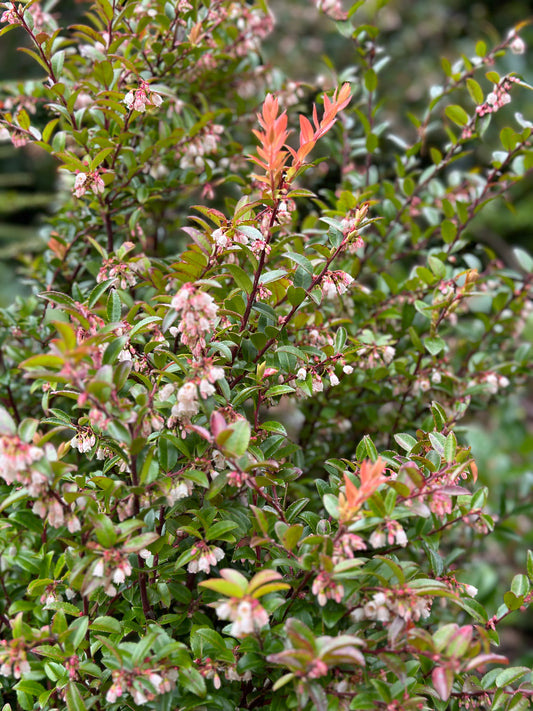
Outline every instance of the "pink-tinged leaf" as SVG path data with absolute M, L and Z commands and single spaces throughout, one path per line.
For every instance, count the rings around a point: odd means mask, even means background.
M 283 590 L 290 589 L 290 585 L 286 583 L 280 582 L 275 583 L 270 583 L 262 586 L 256 589 L 252 594 L 252 598 L 258 599 L 264 595 L 275 592 Z
M 185 427 L 189 430 L 195 431 L 201 437 L 207 441 L 212 443 L 212 437 L 210 432 L 205 428 L 201 426 L 189 424 Z
M 199 585 L 207 588 L 224 596 L 229 597 L 242 598 L 244 594 L 240 586 L 234 583 L 221 579 L 210 579 L 205 581 L 200 582 Z
M 451 693 L 453 681 L 453 672 L 451 669 L 443 667 L 435 667 L 432 673 L 432 679 L 434 687 L 437 693 L 442 700 L 447 701 Z
M 226 580 L 230 581 L 235 584 L 239 586 L 243 593 L 246 593 L 248 586 L 248 581 L 243 574 L 237 571 L 232 569 L 227 569 L 225 568 L 220 570 L 220 575 Z
M 358 650 L 351 646 L 345 646 L 322 655 L 323 661 L 330 666 L 336 666 L 340 664 L 356 664 L 361 666 L 365 666 L 365 660 L 364 656 L 360 650 Z
M 274 581 L 278 581 L 282 579 L 282 575 L 278 572 L 274 570 L 267 569 L 257 572 L 259 573 L 255 574 L 248 585 L 248 590 L 251 594 L 255 590 L 261 586 Z
M 503 655 L 492 653 L 487 653 L 478 655 L 469 661 L 464 668 L 465 671 L 470 671 L 470 670 L 478 668 L 487 664 L 508 664 L 509 662 L 508 658 Z
M 227 425 L 225 419 L 221 413 L 217 411 L 213 411 L 211 415 L 210 421 L 210 425 L 211 431 L 214 437 L 217 437 L 219 433 L 226 429 Z
M 447 655 L 458 658 L 462 658 L 469 648 L 471 644 L 473 633 L 473 627 L 470 625 L 465 625 L 457 630 L 450 641 L 447 647 Z
M 445 486 L 439 489 L 439 493 L 440 492 L 447 495 L 468 495 L 471 493 L 466 488 L 459 486 L 455 486 Z

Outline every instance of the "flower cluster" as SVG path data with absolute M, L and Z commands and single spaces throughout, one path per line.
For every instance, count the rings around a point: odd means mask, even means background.
M 509 44 L 509 48 L 513 54 L 521 55 L 525 53 L 526 49 L 526 44 L 522 38 L 512 29 L 508 36 Z
M 231 620 L 232 624 L 230 629 L 230 633 L 233 637 L 242 638 L 246 636 L 258 631 L 269 623 L 269 619 L 268 614 L 264 608 L 257 599 L 249 595 L 239 598 L 232 597 L 225 601 L 214 604 L 217 616 L 221 619 Z
M 108 280 L 112 280 L 122 289 L 126 289 L 130 287 L 134 287 L 139 281 L 139 273 L 144 266 L 144 261 L 141 257 L 125 261 L 117 256 L 113 256 L 104 260 L 96 278 L 97 283 L 101 283 Z M 134 245 L 130 243 L 132 250 Z M 126 242 L 123 247 L 127 244 Z
M 17 481 L 26 486 L 36 486 L 38 491 L 43 475 L 32 468 L 33 464 L 43 458 L 44 452 L 40 447 L 22 441 L 18 435 L 13 435 L 5 434 L 0 436 L 0 475 L 7 484 L 12 484 Z
M 385 521 L 383 525 L 374 530 L 369 539 L 370 545 L 374 548 L 380 548 L 387 544 L 391 545 L 395 544 L 404 547 L 407 545 L 408 541 L 406 534 L 402 526 L 396 521 Z
M 124 102 L 130 111 L 146 112 L 146 106 L 152 106 L 159 107 L 162 103 L 162 99 L 160 95 L 150 90 L 149 84 L 145 81 L 141 81 L 139 87 L 134 91 L 129 91 L 124 98 Z
M 329 271 L 325 274 L 321 283 L 322 292 L 324 299 L 334 299 L 337 295 L 341 295 L 345 294 L 348 288 L 353 283 L 354 278 L 345 272 L 338 270 L 336 271 Z
M 115 586 L 124 583 L 126 578 L 132 574 L 132 569 L 129 559 L 129 554 L 121 550 L 114 548 L 109 548 L 101 551 L 100 556 L 92 563 L 92 573 L 93 579 L 90 586 L 92 590 L 102 586 L 106 594 L 111 597 L 117 595 L 117 590 Z M 147 558 L 150 555 L 148 551 L 143 549 L 140 553 L 141 557 Z
M 89 188 L 90 188 L 95 195 L 103 193 L 105 186 L 103 179 L 101 178 L 99 170 L 95 170 L 86 173 L 82 172 L 77 172 L 73 190 L 73 194 L 78 198 L 83 196 Z
M 171 300 L 170 307 L 180 313 L 181 317 L 176 333 L 180 333 L 182 343 L 190 347 L 192 354 L 199 358 L 206 347 L 206 335 L 213 330 L 216 321 L 218 308 L 213 298 L 205 292 L 196 288 L 192 283 L 186 283 Z
M 21 22 L 20 16 L 24 11 L 24 6 L 20 3 L 17 11 L 15 7 L 15 3 L 11 2 L 2 3 L 2 7 L 6 8 L 4 12 L 0 18 L 0 22 L 4 23 L 13 24 L 20 24 Z
M 31 669 L 28 661 L 24 644 L 18 639 L 14 639 L 9 642 L 3 638 L 0 642 L 0 674 L 7 677 L 12 675 L 16 679 L 20 679 L 23 674 L 30 673 Z
M 197 135 L 189 141 L 181 148 L 180 165 L 181 169 L 193 168 L 203 170 L 205 163 L 205 156 L 216 153 L 221 136 L 224 131 L 224 126 L 217 124 L 213 124 L 206 127 Z
M 494 395 L 501 389 L 509 386 L 510 382 L 507 377 L 491 371 L 476 374 L 476 376 L 469 381 L 468 386 L 470 388 L 480 384 L 485 388 L 487 392 Z
M 361 537 L 352 533 L 345 533 L 335 540 L 334 544 L 332 560 L 334 564 L 347 559 L 353 559 L 356 551 L 367 550 L 367 545 Z
M 187 570 L 191 573 L 204 572 L 209 574 L 211 566 L 216 566 L 219 561 L 223 559 L 225 555 L 223 550 L 216 546 L 209 546 L 204 541 L 200 541 L 192 547 L 192 553 L 194 553 L 194 558 L 189 562 Z
M 322 570 L 315 579 L 312 586 L 312 593 L 316 596 L 320 606 L 324 606 L 329 598 L 333 600 L 340 604 L 344 595 L 344 589 L 342 585 L 333 580 L 332 576 L 328 573 Z
M 236 664 L 218 664 L 208 656 L 202 661 L 199 659 L 195 660 L 201 675 L 205 678 L 212 679 L 215 689 L 219 689 L 222 684 L 219 672 L 222 671 L 225 677 L 228 681 L 236 681 L 240 682 L 252 680 L 252 675 L 250 669 L 241 674 L 237 672 Z
M 347 19 L 347 13 L 343 9 L 341 0 L 315 0 L 315 2 L 317 9 L 323 12 L 334 20 L 337 21 L 343 21 Z
M 479 117 L 482 117 L 488 114 L 494 113 L 507 104 L 511 102 L 511 98 L 510 91 L 513 84 L 519 81 L 518 77 L 511 75 L 509 75 L 502 80 L 499 84 L 495 85 L 492 91 L 487 96 L 485 102 L 476 107 L 476 112 Z
M 76 449 L 81 453 L 90 452 L 96 444 L 96 435 L 90 427 L 80 427 L 74 437 L 70 441 L 70 446 Z
M 121 668 L 112 671 L 112 683 L 106 693 L 106 701 L 112 704 L 126 693 L 130 694 L 136 704 L 144 704 L 154 699 L 157 695 L 164 694 L 175 688 L 179 670 L 172 668 L 165 669 L 159 668 L 135 668 L 131 670 Z
M 432 598 L 418 595 L 415 591 L 406 586 L 402 587 L 392 588 L 376 592 L 363 604 L 352 610 L 351 615 L 354 622 L 365 620 L 379 621 L 385 624 L 394 624 L 393 632 L 395 636 L 404 628 L 405 624 L 427 618 L 431 612 Z

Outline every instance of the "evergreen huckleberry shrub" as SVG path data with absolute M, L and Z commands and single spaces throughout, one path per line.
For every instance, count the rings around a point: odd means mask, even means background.
M 379 84 L 387 62 L 376 25 L 361 20 L 361 1 L 349 10 L 337 2 L 313 2 L 350 42 L 355 63 L 322 87 L 304 86 L 262 62 L 260 49 L 275 20 L 264 1 L 95 0 L 80 23 L 63 28 L 58 10 L 33 1 L 1 3 L 3 30 L 18 32 L 21 47 L 41 67 L 39 80 L 5 83 L 2 138 L 49 153 L 58 163 L 57 201 L 46 228 L 46 249 L 26 260 L 24 277 L 34 291 L 2 310 L 2 408 L 0 412 L 0 688 L 5 710 L 241 709 L 358 710 L 528 709 L 533 695 L 531 668 L 512 665 L 498 650 L 500 622 L 530 603 L 533 557 L 529 552 L 498 609 L 485 609 L 473 585 L 471 555 L 494 527 L 487 490 L 477 482 L 477 467 L 456 423 L 526 383 L 533 351 L 527 337 L 532 308 L 532 258 L 519 248 L 508 262 L 476 234 L 484 213 L 501 209 L 533 166 L 530 121 L 511 107 L 516 95 L 528 99 L 527 82 L 506 70 L 508 53 L 527 51 L 517 28 L 495 47 L 478 41 L 475 56 L 443 61 L 442 80 L 406 138 L 404 117 L 391 115 Z

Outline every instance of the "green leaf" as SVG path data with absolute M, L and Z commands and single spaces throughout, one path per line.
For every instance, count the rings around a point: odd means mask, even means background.
M 4 407 L 0 407 L 0 435 L 15 435 L 17 431 L 17 427 L 15 422 L 12 417 L 9 413 Z
M 96 618 L 95 618 L 89 626 L 89 629 L 94 631 L 111 633 L 120 634 L 122 630 L 121 623 L 116 618 L 108 616 L 101 616 Z
M 83 616 L 76 619 L 69 625 L 67 638 L 74 651 L 76 651 L 83 640 L 87 631 L 89 623 L 89 616 Z
M 517 596 L 524 596 L 528 594 L 530 590 L 530 586 L 529 581 L 526 575 L 520 574 L 514 575 L 511 585 L 511 591 Z
M 509 152 L 513 150 L 516 146 L 519 140 L 519 137 L 512 128 L 506 126 L 501 130 L 500 135 L 500 139 L 503 146 L 505 150 Z
M 46 605 L 48 610 L 52 610 L 65 612 L 65 613 L 76 617 L 80 617 L 82 613 L 76 606 L 70 603 L 64 602 L 50 602 Z
M 434 275 L 440 279 L 444 279 L 446 276 L 446 267 L 444 263 L 438 258 L 432 255 L 428 255 L 428 264 L 430 268 Z
M 445 113 L 448 118 L 452 121 L 458 125 L 462 127 L 467 125 L 469 121 L 469 117 L 465 110 L 461 106 L 457 105 L 450 105 L 445 108 Z
M 73 682 L 69 681 L 66 688 L 65 699 L 66 701 L 67 711 L 86 711 L 86 706 L 82 696 L 81 695 L 77 685 Z
M 365 87 L 367 91 L 372 92 L 376 90 L 378 82 L 377 75 L 376 71 L 372 69 L 369 69 L 364 72 L 364 76 L 363 76 Z
M 194 668 L 187 668 L 181 667 L 179 674 L 179 682 L 185 689 L 190 691 L 197 696 L 204 698 L 207 692 L 205 681 L 203 676 Z
M 114 288 L 109 294 L 107 301 L 107 313 L 108 321 L 112 323 L 118 322 L 121 318 L 122 306 L 120 298 L 116 290 Z
M 228 264 L 224 266 L 230 273 L 233 277 L 239 288 L 243 289 L 247 294 L 251 294 L 253 289 L 253 285 L 252 281 L 248 275 L 240 266 L 233 264 Z
M 446 343 L 442 338 L 438 337 L 427 337 L 422 340 L 426 349 L 431 355 L 435 356 L 439 354 L 443 350 L 446 348 Z
M 251 430 L 249 422 L 243 419 L 239 419 L 220 432 L 216 439 L 216 443 L 220 446 L 225 456 L 230 457 L 235 457 L 242 456 L 247 450 L 249 443 L 251 434 Z
M 466 81 L 468 90 L 471 97 L 474 102 L 479 105 L 484 102 L 484 94 L 483 90 L 477 81 L 470 77 L 468 77 Z
M 356 451 L 356 457 L 358 461 L 368 458 L 373 462 L 377 460 L 379 455 L 375 446 L 371 438 L 367 435 L 365 435 L 358 445 Z
M 524 602 L 524 596 L 517 596 L 511 591 L 504 593 L 504 602 L 507 607 L 510 611 L 514 611 L 519 610 L 522 606 Z
M 99 151 L 92 160 L 90 164 L 90 170 L 93 171 L 116 149 L 113 147 L 106 147 Z
M 444 446 L 444 458 L 448 464 L 452 463 L 455 459 L 457 448 L 457 441 L 454 433 L 450 432 L 446 438 L 446 442 Z
M 128 553 L 133 552 L 137 552 L 142 549 L 147 547 L 159 539 L 160 535 L 155 532 L 147 532 L 134 537 L 127 541 L 123 546 L 123 550 Z
M 309 274 L 313 275 L 313 266 L 311 262 L 307 258 L 300 254 L 293 252 L 288 252 L 285 256 L 291 260 L 295 262 L 305 270 Z
M 487 46 L 485 42 L 481 40 L 480 40 L 476 43 L 475 50 L 477 56 L 482 58 L 486 56 L 487 50 Z
M 291 386 L 287 385 L 274 385 L 267 390 L 264 397 L 275 397 L 286 394 L 294 393 L 296 389 Z
M 285 531 L 281 537 L 281 541 L 284 546 L 287 550 L 292 551 L 300 539 L 304 529 L 303 525 L 299 524 L 294 524 Z
M 226 520 L 220 521 L 210 526 L 207 530 L 205 534 L 205 541 L 214 540 L 228 540 L 226 534 L 240 527 L 238 526 L 240 525 L 233 521 Z M 235 540 L 234 538 L 231 540 Z
M 99 543 L 106 548 L 110 548 L 115 545 L 117 538 L 117 533 L 113 524 L 109 518 L 103 514 L 97 514 L 94 518 L 94 530 Z
M 410 435 L 405 433 L 394 434 L 394 439 L 402 448 L 408 452 L 410 452 L 417 443 L 416 439 Z
M 502 670 L 496 677 L 495 682 L 496 688 L 502 688 L 514 683 L 520 679 L 527 675 L 531 675 L 531 669 L 524 666 L 522 667 L 512 667 Z
M 15 684 L 14 688 L 18 691 L 34 696 L 38 696 L 46 691 L 45 687 L 39 683 L 35 681 L 23 679 Z
M 529 578 L 530 581 L 533 581 L 533 551 L 529 550 L 527 552 L 527 574 Z
M 230 581 L 222 579 L 210 579 L 197 584 L 228 597 L 235 597 L 242 598 L 245 592 L 242 588 L 242 586 Z

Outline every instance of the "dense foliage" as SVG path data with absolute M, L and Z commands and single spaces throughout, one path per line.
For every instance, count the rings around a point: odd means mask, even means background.
M 380 95 L 380 73 L 394 71 L 379 41 L 379 25 L 360 20 L 363 1 L 346 13 L 335 0 L 317 2 L 326 20 L 353 43 L 354 64 L 319 87 L 300 84 L 261 62 L 260 46 L 275 21 L 266 4 L 220 0 L 95 0 L 83 23 L 63 28 L 57 16 L 33 2 L 2 4 L 4 29 L 29 37 L 42 78 L 5 89 L 2 130 L 13 144 L 47 152 L 58 161 L 61 187 L 44 252 L 27 261 L 26 278 L 34 293 L 1 311 L 3 407 L 0 411 L 0 626 L 0 690 L 11 709 L 224 709 L 527 709 L 533 695 L 531 668 L 509 666 L 497 649 L 499 623 L 532 599 L 533 555 L 523 553 L 524 573 L 516 575 L 497 610 L 478 602 L 469 567 L 472 552 L 495 527 L 470 449 L 454 431 L 459 420 L 526 384 L 530 371 L 533 258 L 516 248 L 507 262 L 489 244 L 472 240 L 472 225 L 488 205 L 503 211 L 510 192 L 532 169 L 531 124 L 509 104 L 530 89 L 518 74 L 498 72 L 507 55 L 527 50 L 517 27 L 494 47 L 478 41 L 474 56 L 442 61 L 442 84 L 433 88 L 424 114 L 409 117 L 417 137 L 413 144 L 396 133 L 407 119 L 393 115 Z

